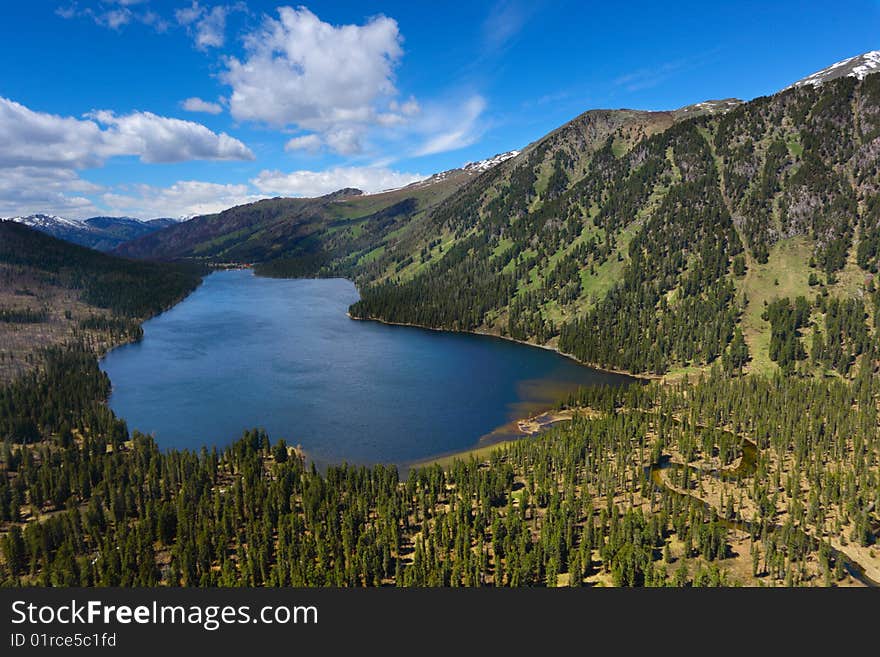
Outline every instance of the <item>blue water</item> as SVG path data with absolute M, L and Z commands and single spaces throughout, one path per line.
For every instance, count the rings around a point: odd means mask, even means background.
M 145 323 L 143 341 L 115 349 L 101 361 L 112 382 L 111 408 L 133 429 L 153 434 L 161 447 L 188 448 L 228 444 L 248 428 L 263 426 L 274 440 L 283 436 L 292 445 L 300 444 L 315 463 L 404 463 L 472 446 L 487 434 L 502 435 L 512 420 L 545 408 L 580 385 L 629 382 L 629 378 L 592 370 L 552 352 L 493 338 L 350 320 L 345 311 L 359 296 L 353 284 L 347 280 L 277 279 L 255 277 L 249 269 L 215 272 L 185 301 Z

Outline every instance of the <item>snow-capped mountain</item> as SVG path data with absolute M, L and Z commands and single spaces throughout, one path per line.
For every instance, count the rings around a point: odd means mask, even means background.
M 518 150 L 512 150 L 507 152 L 495 155 L 489 158 L 480 161 L 467 163 L 461 168 L 467 171 L 485 171 L 501 163 L 518 155 L 521 152 Z
M 53 215 L 36 214 L 25 216 L 11 217 L 10 220 L 20 223 L 63 240 L 102 251 L 110 251 L 122 243 L 164 228 L 178 220 L 170 219 L 159 219 L 144 221 L 128 217 L 94 217 L 83 220 L 75 220 Z
M 854 77 L 860 80 L 872 73 L 880 72 L 880 51 L 871 51 L 866 53 L 837 62 L 794 83 L 788 88 L 809 85 L 818 86 L 827 81 L 842 77 Z
M 41 214 L 34 214 L 34 215 L 14 217 L 8 219 L 47 232 L 54 230 L 69 229 L 79 230 L 84 229 L 88 230 L 88 226 L 84 226 L 83 222 L 65 218 L 60 216 Z
M 418 188 L 427 186 L 460 176 L 474 176 L 490 169 L 505 161 L 518 155 L 521 151 L 517 150 L 513 150 L 504 153 L 498 154 L 486 159 L 474 162 L 467 162 L 460 168 L 452 169 L 434 174 L 428 178 L 412 183 L 403 188 Z

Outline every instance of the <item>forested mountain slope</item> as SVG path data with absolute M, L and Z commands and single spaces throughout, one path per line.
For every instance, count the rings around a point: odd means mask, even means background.
M 44 348 L 73 344 L 98 355 L 108 347 L 141 336 L 140 322 L 174 304 L 197 286 L 200 280 L 200 271 L 193 266 L 149 263 L 129 260 L 108 255 L 58 239 L 13 221 L 0 221 L 0 383 L 32 368 L 42 361 Z
M 561 149 L 549 160 L 542 156 L 542 144 L 525 152 L 511 175 L 462 188 L 431 215 L 437 235 L 450 235 L 441 258 L 435 258 L 426 244 L 414 255 L 424 266 L 379 274 L 366 268 L 355 272 L 364 298 L 353 307 L 353 315 L 464 330 L 483 330 L 557 346 L 585 361 L 617 369 L 661 373 L 683 366 L 701 366 L 721 358 L 732 368 L 826 370 L 848 374 L 856 357 L 874 344 L 871 316 L 877 301 L 873 279 L 880 251 L 878 155 L 880 151 L 880 75 L 863 79 L 841 78 L 822 85 L 796 88 L 716 112 L 682 120 L 658 132 L 627 141 L 619 129 L 604 137 L 599 147 L 574 161 Z

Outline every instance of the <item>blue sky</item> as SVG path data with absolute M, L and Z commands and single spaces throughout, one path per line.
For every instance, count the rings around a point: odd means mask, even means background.
M 669 3 L 498 0 L 494 2 L 313 2 L 302 6 L 256 0 L 37 0 L 3 4 L 0 36 L 0 216 L 44 212 L 79 218 L 105 212 L 149 218 L 210 212 L 262 197 L 316 195 L 349 185 L 376 192 L 529 143 L 589 108 L 671 109 L 710 98 L 750 98 L 775 92 L 797 79 L 844 58 L 880 48 L 880 2 L 816 3 L 805 2 Z

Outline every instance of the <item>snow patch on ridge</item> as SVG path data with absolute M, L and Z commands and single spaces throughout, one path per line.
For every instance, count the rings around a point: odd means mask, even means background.
M 816 72 L 790 85 L 787 89 L 809 85 L 819 86 L 825 82 L 842 77 L 854 77 L 860 81 L 871 73 L 880 72 L 880 51 L 875 50 L 837 62 L 826 68 Z
M 80 230 L 94 230 L 90 226 L 81 221 L 78 221 L 54 215 L 35 214 L 26 216 L 9 217 L 8 220 L 23 224 L 30 227 L 39 228 L 65 227 Z

